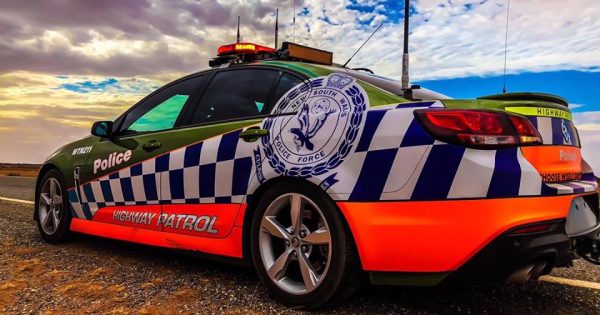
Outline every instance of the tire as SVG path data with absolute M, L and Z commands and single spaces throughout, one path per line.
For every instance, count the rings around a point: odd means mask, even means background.
M 70 239 L 71 235 L 69 228 L 71 221 L 71 211 L 68 203 L 67 192 L 64 188 L 64 178 L 58 170 L 52 169 L 45 173 L 36 190 L 37 195 L 35 201 L 36 221 L 38 229 L 42 238 L 47 242 L 53 244 L 64 242 Z M 52 185 L 57 185 L 53 188 L 51 188 Z M 51 192 L 54 188 L 54 194 Z M 56 224 L 56 220 L 59 222 Z
M 259 277 L 273 298 L 291 307 L 313 309 L 338 303 L 351 295 L 359 287 L 363 274 L 360 267 L 353 242 L 336 205 L 323 191 L 306 182 L 292 180 L 279 183 L 267 191 L 258 202 L 252 223 L 251 234 L 251 249 L 253 262 Z M 302 214 L 300 222 L 292 220 L 292 213 Z M 294 202 L 300 201 L 300 207 L 294 207 L 303 211 L 292 210 Z

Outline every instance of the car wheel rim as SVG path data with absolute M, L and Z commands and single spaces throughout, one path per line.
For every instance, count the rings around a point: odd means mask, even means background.
M 311 200 L 302 194 L 291 193 L 280 196 L 269 205 L 261 221 L 259 240 L 259 248 L 264 268 L 271 281 L 286 292 L 297 295 L 309 293 L 317 288 L 325 278 L 330 265 L 332 249 L 332 242 L 329 226 L 320 208 Z
M 63 200 L 61 187 L 55 178 L 48 178 L 43 184 L 40 193 L 39 203 L 38 206 L 40 225 L 44 232 L 49 235 L 53 235 L 57 231 L 61 218 L 61 212 Z

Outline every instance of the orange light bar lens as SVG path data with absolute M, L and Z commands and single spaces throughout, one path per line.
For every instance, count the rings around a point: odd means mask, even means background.
M 239 44 L 235 44 L 235 49 L 236 51 L 241 50 L 250 50 L 252 51 L 256 50 L 256 46 L 254 44 L 238 43 Z
M 237 43 L 233 44 L 224 45 L 219 47 L 217 53 L 218 55 L 231 54 L 237 54 L 235 53 L 244 54 L 254 54 L 262 52 L 270 53 L 274 53 L 276 51 L 273 48 L 249 43 Z

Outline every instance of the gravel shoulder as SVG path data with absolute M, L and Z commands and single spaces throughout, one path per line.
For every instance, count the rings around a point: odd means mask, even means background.
M 265 290 L 251 269 L 211 262 L 168 250 L 91 237 L 81 236 L 64 245 L 48 245 L 41 240 L 34 225 L 31 206 L 0 201 L 0 313 L 117 313 L 168 314 L 180 313 L 229 314 L 267 313 L 290 314 L 298 312 L 270 300 Z M 397 288 L 367 286 L 344 305 L 322 312 L 343 314 L 404 313 L 416 314 L 455 313 L 493 314 L 502 313 L 542 313 L 546 314 L 569 313 L 600 314 L 600 290 L 581 288 L 552 283 L 539 282 L 525 285 L 449 288 Z M 590 281 L 599 281 L 600 269 L 578 261 L 575 268 L 562 270 L 552 275 Z

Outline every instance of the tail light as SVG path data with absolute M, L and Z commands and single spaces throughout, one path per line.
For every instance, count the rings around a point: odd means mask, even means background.
M 516 228 L 512 230 L 509 234 L 510 235 L 522 235 L 540 233 L 554 231 L 558 229 L 558 223 L 554 222 L 553 223 L 549 223 L 545 222 L 547 223 L 534 224 Z
M 509 147 L 523 145 L 541 144 L 541 137 L 536 129 L 528 119 L 521 116 L 512 115 L 501 112 L 478 110 L 429 110 L 415 110 L 415 115 L 429 133 L 436 139 L 444 142 L 458 144 L 470 147 L 484 149 L 493 149 L 503 147 Z

